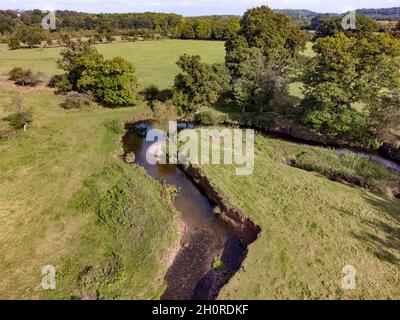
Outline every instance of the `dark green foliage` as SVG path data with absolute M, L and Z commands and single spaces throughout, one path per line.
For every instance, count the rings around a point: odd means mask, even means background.
M 91 92 L 98 102 L 102 103 L 108 106 L 123 106 L 136 104 L 137 95 L 133 89 L 137 85 L 137 81 L 133 64 L 119 57 L 107 60 L 93 47 L 90 44 L 81 42 L 71 42 L 67 48 L 61 52 L 62 57 L 58 62 L 59 67 L 67 72 L 66 77 L 62 78 L 58 88 L 82 92 Z
M 364 15 L 360 14 L 356 14 L 356 29 L 352 29 L 344 30 L 342 25 L 342 21 L 344 16 L 335 17 L 321 21 L 316 30 L 315 38 L 333 36 L 341 32 L 345 33 L 348 37 L 355 36 L 361 38 L 378 31 L 379 27 L 375 21 L 368 17 Z
M 283 94 L 286 90 L 287 83 L 281 85 L 282 89 L 273 88 L 275 80 L 270 82 L 267 78 L 273 74 L 276 80 L 280 77 L 285 79 L 284 73 L 293 73 L 293 67 L 298 59 L 298 53 L 305 45 L 308 39 L 307 34 L 301 31 L 298 27 L 291 25 L 289 17 L 279 13 L 275 13 L 265 5 L 247 11 L 242 18 L 239 31 L 230 37 L 226 43 L 226 65 L 229 70 L 232 79 L 233 93 L 236 102 L 243 112 L 254 106 L 261 111 L 268 108 L 275 96 L 278 92 L 287 105 L 287 98 Z
M 399 127 L 398 117 L 400 106 L 398 102 L 398 91 L 400 87 L 400 41 L 388 35 L 373 35 L 363 38 L 347 37 L 344 33 L 340 33 L 335 36 L 319 38 L 314 46 L 317 56 L 313 59 L 313 63 L 306 72 L 303 81 L 305 85 L 305 98 L 301 105 L 303 123 L 322 133 L 357 141 L 375 146 L 377 142 L 384 141 L 391 132 Z M 363 109 L 353 107 L 356 102 L 363 105 Z M 389 112 L 393 115 L 392 120 L 383 116 Z
M 225 86 L 223 78 L 220 78 L 216 71 L 221 70 L 221 66 L 213 66 L 201 62 L 201 58 L 197 54 L 196 56 L 182 55 L 176 64 L 181 68 L 182 72 L 177 75 L 175 79 L 173 98 L 173 102 L 177 107 L 180 113 L 187 115 L 196 111 L 201 106 L 206 106 L 216 102 L 220 96 Z
M 42 73 L 38 72 L 34 72 L 30 69 L 26 70 L 22 68 L 18 67 L 14 67 L 8 74 L 9 76 L 9 80 L 14 81 L 15 84 L 22 86 L 35 86 L 41 82 Z
M 26 45 L 32 48 L 33 47 L 41 44 L 42 41 L 46 39 L 46 37 L 44 31 L 41 27 L 42 26 L 32 25 L 33 26 L 18 25 L 16 28 L 12 38 L 13 38 L 13 40 L 11 44 L 15 47 L 9 47 L 15 50 L 17 41 Z
M 19 49 L 20 47 L 20 40 L 15 36 L 14 36 L 10 38 L 8 42 L 8 47 L 12 50 Z
M 199 39 L 224 40 L 232 33 L 236 32 L 239 26 L 240 16 L 229 16 L 225 15 L 219 16 L 189 17 L 185 17 L 175 14 L 153 13 L 148 12 L 144 13 L 102 14 L 92 14 L 69 11 L 65 11 L 57 10 L 57 29 L 64 30 L 71 32 L 81 30 L 91 30 L 96 31 L 96 39 L 93 41 L 102 42 L 106 41 L 111 42 L 114 40 L 113 35 L 124 35 L 124 39 L 131 41 L 140 36 L 145 39 L 149 40 L 160 36 L 165 37 L 172 37 L 186 39 Z M 10 10 L 4 11 L 0 10 L 0 34 L 6 33 L 10 33 L 15 30 L 15 24 L 29 26 L 40 23 L 43 17 L 41 11 L 29 10 L 19 13 L 20 17 L 18 17 L 17 12 Z
M 279 13 L 275 13 L 265 5 L 260 7 L 251 9 L 245 12 L 240 24 L 239 36 L 244 37 L 236 45 L 228 44 L 227 49 L 228 55 L 230 50 L 238 47 L 254 47 L 259 48 L 266 59 L 266 66 L 283 68 L 285 63 L 289 60 L 301 49 L 306 45 L 307 37 L 296 27 L 291 25 L 289 17 Z

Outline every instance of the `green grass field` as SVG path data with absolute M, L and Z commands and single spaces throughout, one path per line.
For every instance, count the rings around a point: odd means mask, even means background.
M 400 297 L 400 279 L 398 270 L 400 261 L 400 239 L 399 235 L 400 209 L 400 200 L 380 197 L 360 189 L 334 182 L 318 174 L 290 167 L 282 162 L 281 155 L 287 150 L 294 150 L 290 143 L 271 140 L 258 134 L 255 141 L 256 147 L 255 172 L 249 176 L 235 176 L 235 165 L 199 166 L 204 174 L 229 205 L 248 217 L 262 228 L 259 237 L 250 247 L 248 255 L 241 269 L 222 290 L 219 299 L 395 299 Z M 341 281 L 344 276 L 341 271 L 345 265 L 355 266 L 357 273 L 356 290 L 342 290 Z M 302 150 L 307 147 L 299 146 Z
M 114 120 L 123 121 L 143 117 L 151 111 L 145 104 L 123 109 L 104 109 L 99 107 L 93 110 L 74 112 L 63 110 L 59 105 L 63 98 L 47 88 L 24 89 L 16 87 L 0 76 L 0 119 L 6 115 L 5 108 L 17 93 L 23 93 L 26 106 L 34 109 L 34 122 L 27 132 L 11 140 L 0 142 L 0 298 L 65 298 L 92 298 L 97 290 L 99 299 L 158 299 L 165 286 L 163 279 L 173 250 L 178 244 L 178 214 L 166 197 L 162 186 L 139 168 L 125 165 L 114 154 L 120 149 L 119 140 L 122 133 L 112 131 L 107 124 Z M 400 279 L 398 270 L 400 258 L 399 247 L 400 201 L 370 194 L 359 188 L 353 188 L 333 182 L 318 174 L 289 167 L 280 162 L 279 145 L 271 146 L 266 138 L 256 137 L 256 173 L 249 177 L 235 177 L 233 168 L 224 166 L 202 167 L 205 173 L 227 201 L 261 226 L 262 231 L 258 240 L 251 246 L 243 267 L 222 291 L 219 297 L 233 299 L 246 298 L 399 298 Z M 179 55 L 185 53 L 200 54 L 206 62 L 223 61 L 224 50 L 222 42 L 184 41 L 174 40 L 101 45 L 98 49 L 108 57 L 120 55 L 134 62 L 137 68 L 139 80 L 145 85 L 155 84 L 161 88 L 170 86 L 178 69 L 175 63 Z M 57 72 L 55 61 L 60 49 L 7 50 L 5 46 L 0 46 L 0 75 L 5 73 L 15 66 L 28 67 L 45 73 L 47 79 Z M 358 285 L 356 291 L 344 291 L 340 289 L 341 269 L 348 264 L 356 266 Z M 44 292 L 40 286 L 42 266 L 50 264 L 57 268 L 57 290 Z
M 224 43 L 219 41 L 212 42 L 208 41 L 176 40 L 165 40 L 163 41 L 147 41 L 124 43 L 97 45 L 98 50 L 107 58 L 111 58 L 115 56 L 119 56 L 133 62 L 137 69 L 137 75 L 140 83 L 144 86 L 156 85 L 161 89 L 169 87 L 173 84 L 174 76 L 178 73 L 179 69 L 176 62 L 180 56 L 186 53 L 191 55 L 200 54 L 204 62 L 211 63 L 222 62 L 224 58 Z M 47 81 L 52 75 L 62 72 L 57 69 L 56 61 L 59 57 L 60 48 L 51 48 L 45 49 L 41 48 L 33 49 L 7 50 L 6 45 L 1 45 L 0 50 L 0 74 L 6 73 L 15 66 L 27 68 L 44 73 Z

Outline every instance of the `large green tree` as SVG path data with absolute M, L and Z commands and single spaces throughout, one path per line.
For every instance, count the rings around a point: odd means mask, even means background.
M 67 90 L 71 91 L 92 92 L 97 101 L 109 106 L 123 106 L 135 104 L 137 97 L 134 88 L 137 84 L 137 80 L 135 74 L 135 68 L 132 63 L 119 57 L 111 59 L 106 59 L 93 47 L 87 43 L 77 42 L 71 42 L 67 48 L 60 53 L 62 57 L 58 62 L 59 68 L 67 72 L 61 82 L 61 83 Z
M 238 104 L 244 112 L 248 107 L 256 105 L 259 111 L 263 111 L 269 104 L 273 100 L 273 94 L 284 91 L 266 87 L 269 85 L 273 85 L 274 81 L 267 80 L 269 75 L 273 74 L 275 79 L 283 78 L 285 73 L 292 72 L 298 57 L 299 51 L 304 47 L 308 39 L 307 34 L 291 24 L 289 17 L 279 13 L 275 13 L 269 8 L 265 6 L 249 9 L 244 15 L 240 23 L 240 29 L 226 41 L 226 64 L 231 74 L 233 89 L 233 95 L 237 104 Z
M 378 31 L 379 27 L 376 21 L 364 15 L 360 14 L 355 14 L 355 29 L 350 29 L 344 30 L 342 21 L 344 17 L 343 15 L 324 20 L 318 27 L 316 31 L 315 38 L 333 36 L 341 32 L 346 34 L 346 36 L 355 36 L 361 38 Z
M 183 70 L 176 76 L 173 91 L 173 103 L 177 106 L 180 113 L 185 114 L 189 114 L 195 112 L 200 106 L 209 105 L 216 102 L 226 86 L 225 80 L 227 71 L 220 65 L 211 65 L 201 62 L 201 59 L 199 55 L 192 56 L 185 54 L 179 58 L 177 65 Z
M 388 35 L 371 34 L 364 38 L 347 37 L 344 33 L 339 33 L 332 37 L 325 37 L 317 39 L 314 49 L 317 54 L 311 66 L 306 72 L 303 80 L 305 84 L 305 98 L 301 104 L 302 122 L 322 133 L 360 141 L 364 143 L 377 142 L 384 140 L 399 124 L 394 121 L 381 121 L 385 112 L 391 112 L 395 117 L 394 112 L 400 108 L 397 92 L 400 87 L 400 41 Z
M 268 64 L 274 66 L 278 65 L 282 66 L 302 48 L 306 45 L 307 37 L 301 32 L 298 27 L 292 26 L 290 22 L 290 18 L 285 15 L 279 13 L 275 13 L 269 8 L 265 6 L 254 8 L 245 12 L 241 21 L 238 34 L 244 38 L 248 46 L 259 48 L 265 57 Z

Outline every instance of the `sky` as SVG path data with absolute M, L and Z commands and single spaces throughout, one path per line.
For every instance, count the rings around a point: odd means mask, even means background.
M 241 14 L 248 9 L 256 6 L 267 5 L 274 9 L 307 9 L 319 12 L 341 13 L 360 8 L 381 8 L 396 7 L 400 6 L 400 0 L 46 0 L 0 0 L 0 9 L 47 9 L 51 7 L 57 10 L 62 10 L 66 9 L 84 12 L 96 13 L 107 12 L 143 12 L 147 11 L 158 12 L 168 12 L 181 14 L 187 16 L 191 16 L 213 14 Z

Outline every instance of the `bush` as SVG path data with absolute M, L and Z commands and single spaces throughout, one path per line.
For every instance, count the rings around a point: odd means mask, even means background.
M 7 108 L 10 113 L 10 115 L 3 120 L 8 122 L 11 127 L 18 130 L 21 129 L 26 130 L 28 126 L 33 120 L 33 113 L 32 109 L 26 110 L 24 106 L 24 100 L 22 95 L 18 93 L 13 99 L 11 103 Z
M 112 132 L 116 134 L 122 134 L 125 130 L 123 123 L 121 121 L 114 119 L 116 120 L 112 120 L 105 123 L 105 127 Z
M 208 125 L 216 125 L 222 123 L 227 120 L 225 116 L 212 111 L 202 111 L 204 112 L 200 112 L 195 115 L 195 121 L 201 123 L 199 124 Z
M 16 37 L 11 37 L 8 42 L 8 45 L 11 50 L 15 50 L 20 48 L 20 40 Z
M 38 72 L 36 73 L 29 69 L 25 70 L 25 69 L 19 67 L 15 67 L 8 73 L 9 76 L 9 80 L 14 81 L 15 84 L 22 86 L 35 86 L 41 82 L 42 73 Z
M 72 90 L 72 86 L 68 78 L 65 74 L 61 75 L 54 75 L 50 80 L 48 84 L 48 87 L 52 88 L 56 88 L 58 93 L 64 93 L 68 92 Z
M 31 109 L 30 109 L 26 111 L 17 112 L 7 117 L 6 119 L 13 128 L 18 130 L 26 128 L 27 124 L 31 123 L 33 119 L 33 113 Z
M 63 108 L 68 110 L 73 109 L 80 109 L 84 106 L 89 106 L 94 100 L 94 98 L 92 94 L 88 93 L 81 93 L 73 91 L 69 92 L 68 92 L 64 101 L 61 105 Z

